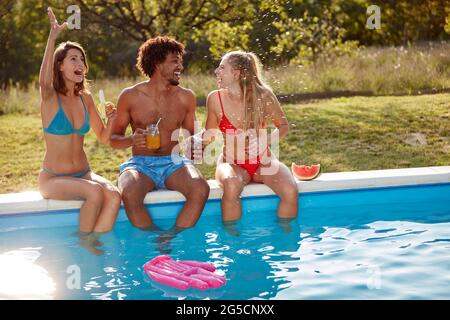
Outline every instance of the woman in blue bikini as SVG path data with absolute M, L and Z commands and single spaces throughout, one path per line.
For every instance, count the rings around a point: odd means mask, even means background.
M 83 149 L 84 135 L 92 128 L 97 137 L 102 143 L 109 144 L 113 121 L 116 116 L 116 111 L 111 102 L 107 104 L 107 124 L 104 126 L 91 95 L 88 91 L 85 76 L 88 69 L 84 50 L 78 43 L 70 42 L 61 43 L 55 50 L 55 40 L 62 30 L 67 26 L 66 22 L 61 25 L 57 22 L 52 9 L 48 7 L 48 12 L 51 28 L 39 76 L 39 80 L 41 99 L 41 114 L 46 150 L 42 169 L 39 175 L 38 182 L 39 189 L 43 197 L 61 200 L 70 200 L 79 199 L 85 201 L 80 209 L 79 228 L 80 234 L 86 235 L 110 231 L 116 219 L 120 206 L 121 198 L 117 189 L 106 179 L 96 174 L 90 169 L 86 155 Z

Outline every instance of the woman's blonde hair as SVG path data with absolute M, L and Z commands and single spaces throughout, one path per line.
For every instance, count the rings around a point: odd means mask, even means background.
M 68 41 L 60 44 L 56 49 L 54 53 L 53 68 L 53 87 L 57 92 L 62 94 L 66 94 L 68 90 L 65 84 L 60 67 L 67 54 L 70 49 L 76 49 L 80 51 L 84 59 L 85 71 L 85 76 L 87 73 L 89 68 L 88 65 L 85 52 L 83 48 L 79 43 L 75 42 Z M 76 83 L 74 95 L 79 95 L 85 92 L 89 94 L 89 87 L 87 79 L 84 77 L 82 82 Z
M 239 70 L 240 72 L 239 84 L 243 95 L 245 114 L 244 130 L 251 129 L 260 129 L 264 121 L 265 107 L 265 101 L 268 93 L 273 94 L 272 89 L 263 81 L 261 73 L 262 66 L 257 56 L 253 52 L 233 51 L 226 54 L 223 58 L 226 59 L 234 70 Z

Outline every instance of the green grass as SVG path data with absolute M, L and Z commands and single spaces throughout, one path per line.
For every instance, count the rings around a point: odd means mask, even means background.
M 416 46 L 407 49 L 390 47 L 361 49 L 349 56 L 343 56 L 332 59 L 322 59 L 308 66 L 288 65 L 265 70 L 264 77 L 277 94 L 314 93 L 320 92 L 345 91 L 369 92 L 375 95 L 410 94 L 426 90 L 450 88 L 450 43 L 431 43 L 426 45 Z M 27 91 L 13 87 L 1 92 L 0 107 L 0 115 L 17 112 L 32 114 L 38 112 L 39 98 L 38 86 L 34 84 L 29 86 Z M 185 87 L 192 89 L 198 97 L 204 100 L 208 93 L 217 87 L 217 82 L 213 73 L 205 74 L 191 74 L 187 72 L 182 76 L 181 84 Z M 92 92 L 97 99 L 98 89 L 103 89 L 107 99 L 116 102 L 118 95 L 122 89 L 144 79 L 125 78 L 98 80 L 92 83 Z
M 364 97 L 340 98 L 305 104 L 285 105 L 284 109 L 290 122 L 290 133 L 282 142 L 280 148 L 280 159 L 287 165 L 294 161 L 301 164 L 321 163 L 325 172 L 365 170 L 445 165 L 450 164 L 450 94 L 397 97 Z M 28 115 L 14 113 L 0 116 L 0 164 L 2 171 L 0 178 L 0 193 L 18 192 L 26 190 L 37 190 L 37 177 L 44 153 L 44 144 L 39 115 L 35 112 Z M 116 150 L 98 143 L 92 131 L 86 137 L 85 148 L 92 168 L 96 172 L 115 182 L 120 164 L 129 157 L 131 150 Z M 403 141 L 410 133 L 420 133 L 426 136 L 427 145 L 410 146 Z M 214 166 L 200 165 L 200 169 L 206 178 L 212 179 L 214 175 Z M 197 117 L 203 121 L 205 117 L 204 108 L 198 108 Z

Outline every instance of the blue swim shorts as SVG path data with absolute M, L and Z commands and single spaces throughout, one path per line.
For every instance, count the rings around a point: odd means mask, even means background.
M 165 181 L 173 172 L 182 167 L 193 163 L 192 161 L 184 157 L 177 155 L 169 155 L 165 156 L 134 156 L 129 159 L 120 166 L 120 174 L 127 170 L 135 170 L 147 176 L 154 182 L 157 189 L 166 189 Z

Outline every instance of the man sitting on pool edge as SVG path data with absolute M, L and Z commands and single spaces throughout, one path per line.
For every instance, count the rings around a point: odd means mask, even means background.
M 192 135 L 194 131 L 196 100 L 194 93 L 190 90 L 179 86 L 180 73 L 183 69 L 182 62 L 182 57 L 184 53 L 184 46 L 175 40 L 168 37 L 158 37 L 147 40 L 140 48 L 137 61 L 137 68 L 150 79 L 123 90 L 119 97 L 117 105 L 117 117 L 113 127 L 113 134 L 111 138 L 111 147 L 121 149 L 131 147 L 133 156 L 120 166 L 120 172 L 118 183 L 127 216 L 134 226 L 153 230 L 155 226 L 143 202 L 147 193 L 156 189 L 166 189 L 179 191 L 187 199 L 176 220 L 175 227 L 177 231 L 194 226 L 198 220 L 209 196 L 209 185 L 201 174 L 187 158 L 172 153 L 179 143 L 171 139 L 173 132 L 181 128 L 186 130 Z M 158 123 L 160 146 L 146 145 L 147 125 Z M 130 123 L 133 134 L 126 137 L 125 132 Z

